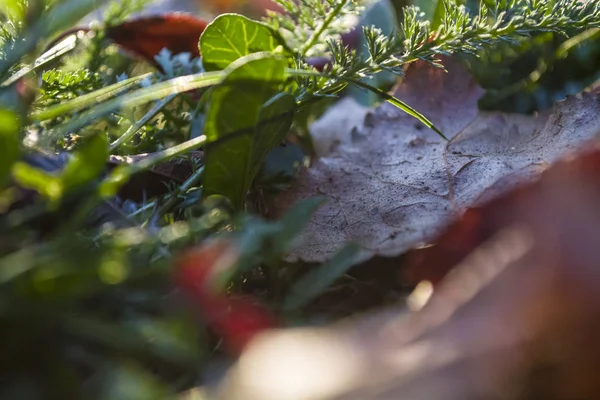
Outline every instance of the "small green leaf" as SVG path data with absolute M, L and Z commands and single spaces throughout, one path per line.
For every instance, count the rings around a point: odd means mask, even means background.
M 251 173 L 252 179 L 256 176 L 261 168 L 263 162 L 272 149 L 279 145 L 289 130 L 294 116 L 295 100 L 294 96 L 286 92 L 280 92 L 266 102 L 260 111 L 259 121 L 265 121 L 256 128 L 254 135 L 254 143 L 251 156 L 251 159 L 259 162 L 253 162 Z M 285 119 L 280 117 L 286 115 Z
M 105 199 L 110 198 L 116 195 L 119 190 L 124 184 L 128 182 L 132 174 L 131 169 L 129 165 L 118 165 L 99 186 L 99 190 L 98 190 L 100 197 Z
M 11 169 L 13 165 L 19 158 L 19 140 L 20 124 L 17 117 L 13 112 L 6 110 L 0 110 L 0 189 L 2 189 L 6 184 L 9 178 Z
M 353 243 L 347 245 L 328 262 L 311 271 L 298 280 L 290 289 L 284 301 L 283 306 L 283 311 L 291 311 L 300 308 L 316 298 L 360 260 L 361 249 Z
M 91 137 L 74 153 L 65 167 L 61 176 L 65 190 L 88 182 L 97 177 L 104 171 L 108 157 L 108 141 L 106 135 L 102 134 L 98 134 Z
M 267 25 L 237 14 L 222 14 L 208 25 L 201 36 L 199 45 L 202 53 L 204 67 L 209 71 L 214 70 L 221 70 L 227 67 L 234 61 L 249 54 L 266 51 L 274 51 L 280 46 L 286 46 L 277 32 Z
M 267 239 L 271 240 L 270 247 L 273 252 L 279 258 L 283 257 L 292 250 L 294 241 L 306 226 L 315 212 L 325 201 L 325 197 L 314 196 L 309 198 L 299 201 L 290 208 L 285 214 L 281 220 L 276 223 L 259 220 L 250 220 L 240 236 L 239 241 L 243 253 L 248 254 L 256 253 L 260 247 L 260 243 Z
M 286 63 L 285 58 L 268 53 L 259 53 L 247 56 L 234 62 L 227 70 L 223 84 L 214 90 L 206 120 L 205 133 L 207 138 L 204 183 L 204 196 L 218 194 L 227 197 L 238 211 L 243 209 L 247 192 L 268 152 L 281 141 L 290 128 L 294 116 L 295 100 L 290 94 L 280 92 L 280 87 L 284 80 Z
M 108 142 L 106 136 L 101 134 L 90 137 L 85 144 L 74 153 L 65 167 L 60 174 L 52 174 L 40 169 L 31 166 L 23 162 L 16 162 L 12 168 L 12 174 L 16 181 L 23 187 L 35 190 L 44 197 L 52 202 L 58 202 L 67 190 L 88 182 L 100 175 L 104 170 L 108 156 Z
M 197 331 L 193 329 L 193 320 L 187 321 L 176 314 L 175 316 L 162 318 L 138 318 L 128 319 L 126 325 L 136 336 L 144 339 L 143 341 L 151 352 L 162 359 L 169 361 L 175 364 L 188 364 L 194 361 L 201 351 L 198 345 L 198 341 Z

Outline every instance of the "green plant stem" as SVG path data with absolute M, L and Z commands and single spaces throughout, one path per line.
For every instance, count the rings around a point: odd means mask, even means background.
M 215 85 L 221 82 L 223 78 L 223 71 L 217 71 L 183 76 L 162 82 L 147 88 L 139 89 L 124 96 L 103 103 L 99 105 L 92 110 L 76 119 L 72 120 L 56 129 L 52 134 L 54 137 L 62 137 L 68 133 L 77 131 L 82 128 L 91 121 L 117 110 L 122 107 L 133 107 L 141 105 L 151 101 L 158 100 L 168 96 Z
M 338 15 L 343 8 L 348 2 L 350 0 L 344 0 L 339 2 L 336 6 L 329 14 L 318 29 L 315 31 L 313 33 L 306 43 L 302 48 L 300 52 L 303 58 L 305 57 L 308 51 L 316 44 L 320 37 L 331 24 Z
M 168 196 L 167 200 L 160 206 L 156 212 L 159 216 L 169 211 L 175 204 L 177 200 L 177 196 L 182 193 L 186 192 L 199 182 L 201 178 L 204 171 L 204 165 L 195 171 L 183 184 L 179 186 L 172 192 Z M 158 204 L 155 200 L 146 204 L 135 211 L 128 216 L 132 217 L 136 216 L 154 207 Z
M 124 143 L 131 139 L 136 133 L 140 129 L 151 119 L 164 107 L 172 100 L 175 98 L 176 94 L 172 94 L 157 102 L 154 107 L 127 129 L 127 131 L 112 143 L 110 145 L 109 149 L 111 153 Z
M 200 181 L 204 172 L 204 166 L 197 169 L 189 178 L 172 193 L 169 199 L 159 207 L 158 211 L 159 215 L 167 212 L 175 205 L 178 195 L 186 192 L 190 189 Z
M 148 169 L 165 162 L 175 157 L 185 154 L 202 146 L 206 142 L 206 138 L 205 134 L 169 148 L 155 153 L 151 156 L 144 159 L 136 163 L 130 164 L 125 168 L 130 168 L 134 173 Z
M 198 137 L 187 141 L 180 144 L 156 153 L 138 162 L 118 167 L 100 184 L 99 191 L 101 198 L 106 198 L 114 196 L 122 185 L 126 183 L 131 176 L 137 173 L 151 168 L 157 165 L 165 162 L 171 159 L 196 149 L 202 146 L 206 143 L 206 136 L 202 135 Z

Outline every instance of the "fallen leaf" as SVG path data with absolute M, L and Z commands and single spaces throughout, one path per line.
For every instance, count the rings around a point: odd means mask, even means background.
M 334 150 L 320 158 L 309 168 L 302 171 L 290 188 L 278 198 L 275 216 L 280 215 L 298 200 L 315 195 L 326 195 L 330 201 L 319 209 L 302 235 L 302 244 L 289 258 L 319 263 L 331 257 L 348 241 L 354 241 L 365 249 L 384 256 L 398 255 L 413 247 L 428 243 L 454 217 L 470 206 L 492 186 L 500 193 L 532 178 L 570 149 L 576 148 L 600 131 L 600 105 L 596 91 L 569 98 L 557 104 L 551 112 L 537 116 L 529 116 L 478 112 L 477 101 L 483 92 L 463 68 L 455 61 L 449 59 L 444 62 L 448 73 L 420 62 L 407 70 L 406 82 L 399 86 L 396 95 L 429 118 L 451 140 L 445 143 L 435 132 L 425 129 L 410 117 L 388 104 L 383 105 L 366 116 L 362 126 L 340 133 L 338 127 L 347 118 L 345 105 L 330 110 L 330 114 L 337 113 L 339 117 L 330 119 L 329 133 L 341 140 Z
M 200 54 L 198 43 L 201 35 L 208 23 L 207 21 L 186 14 L 176 13 L 167 13 L 157 16 L 142 17 L 127 21 L 118 25 L 106 27 L 106 35 L 110 40 L 132 53 L 144 59 L 160 69 L 159 65 L 154 58 L 163 48 L 167 48 L 173 55 L 186 52 L 197 58 Z
M 217 14 L 221 14 L 229 12 L 234 12 L 246 14 L 246 13 L 262 15 L 266 14 L 267 10 L 282 11 L 281 7 L 276 3 L 271 0 L 196 0 L 201 1 L 202 6 L 206 6 L 209 10 L 216 12 Z
M 385 399 L 450 400 L 500 399 L 507 400 L 563 400 L 600 398 L 600 386 L 596 373 L 600 367 L 600 349 L 597 345 L 600 323 L 599 293 L 600 287 L 600 249 L 596 243 L 600 228 L 600 148 L 596 142 L 589 144 L 591 152 L 555 164 L 537 181 L 483 206 L 483 210 L 501 209 L 500 217 L 489 221 L 490 232 L 437 287 L 428 303 L 419 311 L 407 314 L 397 309 L 321 328 L 307 328 L 268 332 L 256 338 L 224 381 L 220 398 L 230 400 L 326 400 L 381 400 Z
M 340 143 L 351 141 L 351 137 L 354 127 L 359 126 L 364 121 L 365 117 L 369 112 L 370 108 L 362 105 L 350 97 L 345 97 L 339 100 L 338 104 L 325 112 L 321 117 L 310 126 L 310 130 L 316 156 L 319 157 L 325 156 L 333 152 Z M 344 112 L 340 113 L 341 108 Z
M 460 262 L 476 248 L 489 239 L 500 229 L 518 222 L 522 215 L 514 211 L 530 209 L 533 214 L 538 207 L 535 202 L 542 205 L 542 197 L 549 186 L 561 184 L 566 187 L 575 184 L 568 181 L 574 178 L 575 182 L 589 180 L 588 192 L 594 190 L 597 185 L 595 181 L 600 173 L 600 160 L 598 151 L 589 155 L 579 156 L 575 161 L 559 163 L 546 171 L 533 184 L 523 185 L 506 193 L 496 196 L 498 189 L 494 185 L 475 202 L 483 205 L 468 209 L 439 236 L 433 240 L 434 245 L 419 249 L 414 249 L 407 252 L 402 271 L 402 281 L 411 284 L 426 281 L 437 284 Z M 594 140 L 589 145 L 592 150 L 596 148 Z M 504 189 L 503 181 L 499 181 L 500 189 Z M 554 221 L 556 217 L 549 215 L 549 220 Z M 561 194 L 561 197 L 566 197 L 570 194 Z

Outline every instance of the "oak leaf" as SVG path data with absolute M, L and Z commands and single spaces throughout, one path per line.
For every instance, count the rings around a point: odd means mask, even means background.
M 479 112 L 477 102 L 483 91 L 457 62 L 449 59 L 444 61 L 449 73 L 422 63 L 416 63 L 407 70 L 406 80 L 396 91 L 395 95 L 427 116 L 451 140 L 445 141 L 390 104 L 384 104 L 367 115 L 362 123 L 351 131 L 340 132 L 337 126 L 347 126 L 348 118 L 344 104 L 329 111 L 329 130 L 321 124 L 319 131 L 327 131 L 339 142 L 330 152 L 323 155 L 309 168 L 302 171 L 289 189 L 278 198 L 274 216 L 280 215 L 298 200 L 316 195 L 325 195 L 330 199 L 314 216 L 302 236 L 302 244 L 289 258 L 315 262 L 327 260 L 349 241 L 354 241 L 368 251 L 385 256 L 398 255 L 413 247 L 429 243 L 452 219 L 477 202 L 484 192 L 492 197 L 534 177 L 568 151 L 577 148 L 600 132 L 600 102 L 596 91 L 582 93 L 558 103 L 551 111 L 535 116 Z M 317 143 L 319 149 L 327 148 L 331 140 L 321 134 L 325 147 Z

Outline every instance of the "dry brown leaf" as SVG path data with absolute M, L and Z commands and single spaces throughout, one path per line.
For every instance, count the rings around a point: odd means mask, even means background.
M 264 335 L 254 342 L 229 375 L 222 388 L 221 398 L 229 400 L 405 400 L 588 400 L 600 398 L 600 382 L 597 377 L 600 366 L 600 309 L 598 305 L 600 289 L 600 248 L 597 243 L 600 226 L 600 150 L 597 146 L 593 152 L 553 167 L 538 182 L 510 194 L 509 210 L 502 210 L 505 217 L 490 222 L 494 233 L 445 278 L 422 310 L 405 316 L 393 311 L 330 327 L 296 329 Z M 483 207 L 498 208 L 499 202 L 495 201 Z
M 201 56 L 198 42 L 200 37 L 209 22 L 190 15 L 179 13 L 165 13 L 156 16 L 140 17 L 126 21 L 114 26 L 106 27 L 106 36 L 112 41 L 128 51 L 141 57 L 162 71 L 162 68 L 155 58 L 163 48 L 167 48 L 173 55 L 186 52 L 190 53 L 192 58 Z
M 277 201 L 276 215 L 281 215 L 298 200 L 316 195 L 326 195 L 330 200 L 314 216 L 302 236 L 301 246 L 291 257 L 313 262 L 324 261 L 334 254 L 348 241 L 354 241 L 377 254 L 389 256 L 397 255 L 430 239 L 455 215 L 471 205 L 493 185 L 496 190 L 501 192 L 538 173 L 568 150 L 576 147 L 600 131 L 600 104 L 595 93 L 584 93 L 561 102 L 549 113 L 535 117 L 478 112 L 477 101 L 482 92 L 470 76 L 458 63 L 446 60 L 449 73 L 419 63 L 408 70 L 406 82 L 395 92 L 398 97 L 429 117 L 451 140 L 446 142 L 407 115 L 386 103 L 366 117 L 361 127 L 352 131 L 339 133 L 338 125 L 346 126 L 348 108 L 343 104 L 329 113 L 329 130 L 340 143 L 333 151 L 317 160 L 313 166 L 301 172 L 296 181 Z M 337 123 L 330 115 L 337 112 L 339 116 Z

